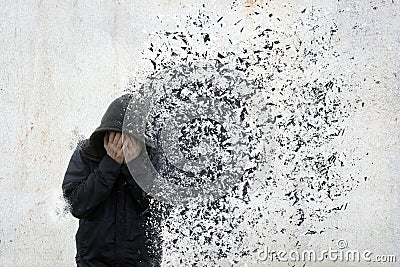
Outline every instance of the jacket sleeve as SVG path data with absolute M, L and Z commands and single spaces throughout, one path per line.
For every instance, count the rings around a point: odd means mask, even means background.
M 145 192 L 136 182 L 134 178 L 132 176 L 126 164 L 123 164 L 121 168 L 121 172 L 123 173 L 124 180 L 126 183 L 125 185 L 128 190 L 129 193 L 134 200 L 135 200 L 139 207 L 142 213 L 146 211 L 148 209 L 150 201 L 150 195 Z
M 62 186 L 64 196 L 70 204 L 71 212 L 73 216 L 80 219 L 84 217 L 88 214 L 99 204 L 106 199 L 109 194 L 120 171 L 120 164 L 115 161 L 108 155 L 104 156 L 98 166 L 92 173 L 87 163 L 82 157 L 79 145 L 71 157 L 64 179 Z
M 158 169 L 158 160 L 161 155 L 160 151 L 147 146 L 146 151 L 142 150 L 138 156 L 134 159 L 125 164 L 122 165 L 121 170 L 125 179 L 127 187 L 132 197 L 136 200 L 143 212 L 147 210 L 150 204 L 150 201 L 153 197 L 153 189 L 157 186 L 156 183 L 157 172 L 154 168 Z M 139 184 L 135 181 L 140 181 L 140 186 Z

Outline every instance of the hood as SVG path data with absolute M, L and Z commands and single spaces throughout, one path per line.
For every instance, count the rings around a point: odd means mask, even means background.
M 90 144 L 97 155 L 102 156 L 106 155 L 106 151 L 104 147 L 104 143 L 103 139 L 106 132 L 111 130 L 112 131 L 122 132 L 124 118 L 126 110 L 132 98 L 132 94 L 125 94 L 118 98 L 113 101 L 109 106 L 107 110 L 101 120 L 100 126 L 96 128 L 90 137 Z

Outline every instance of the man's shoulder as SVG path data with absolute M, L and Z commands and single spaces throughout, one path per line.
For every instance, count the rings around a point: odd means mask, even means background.
M 101 156 L 97 155 L 90 143 L 90 139 L 89 138 L 85 139 L 79 140 L 76 148 L 81 155 L 83 157 L 87 159 L 96 160 L 94 161 L 99 161 L 103 158 Z

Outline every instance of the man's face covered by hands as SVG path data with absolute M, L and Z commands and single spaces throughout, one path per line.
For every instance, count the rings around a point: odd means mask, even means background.
M 112 131 L 107 131 L 104 137 L 104 147 L 106 150 L 107 154 L 117 162 L 121 164 L 128 162 L 136 158 L 140 153 L 144 146 L 144 144 L 136 138 L 127 134 L 124 134 L 120 132 Z

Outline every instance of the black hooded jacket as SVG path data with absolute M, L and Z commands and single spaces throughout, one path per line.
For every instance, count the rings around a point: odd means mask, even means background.
M 106 154 L 103 144 L 104 131 L 112 130 L 121 132 L 123 119 L 127 105 L 130 99 L 129 95 L 125 95 L 112 102 L 103 118 L 101 124 L 93 133 L 90 138 L 80 142 L 76 148 L 70 160 L 62 186 L 64 196 L 70 205 L 72 215 L 79 219 L 79 227 L 76 236 L 76 245 L 77 249 L 76 260 L 77 266 L 152 266 L 150 257 L 148 255 L 145 244 L 147 242 L 144 232 L 144 221 L 148 212 L 149 198 L 135 182 L 126 164 L 119 164 Z

